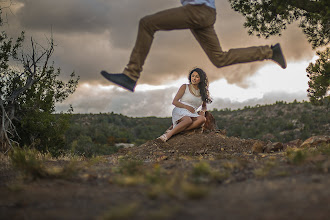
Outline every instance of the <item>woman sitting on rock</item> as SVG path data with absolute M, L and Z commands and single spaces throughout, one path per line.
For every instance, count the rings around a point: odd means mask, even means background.
M 206 74 L 203 70 L 199 68 L 194 68 L 189 74 L 189 84 L 183 84 L 178 91 L 174 98 L 172 103 L 175 107 L 172 112 L 172 129 L 168 130 L 162 135 L 158 139 L 165 142 L 169 139 L 174 135 L 180 132 L 197 128 L 202 126 L 205 122 L 206 103 L 211 103 L 212 101 L 209 96 L 208 85 L 208 80 Z M 202 105 L 202 110 L 197 113 L 197 109 Z

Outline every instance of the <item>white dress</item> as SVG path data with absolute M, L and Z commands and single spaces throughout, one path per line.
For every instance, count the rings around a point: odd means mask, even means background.
M 201 98 L 201 96 L 196 96 L 191 93 L 189 89 L 189 84 L 186 84 L 186 87 L 185 92 L 179 101 L 184 104 L 193 107 L 195 110 L 195 112 L 193 113 L 188 110 L 184 108 L 175 107 L 172 112 L 172 120 L 173 128 L 177 125 L 179 120 L 185 116 L 194 117 L 198 117 L 197 110 L 202 104 L 203 102 Z

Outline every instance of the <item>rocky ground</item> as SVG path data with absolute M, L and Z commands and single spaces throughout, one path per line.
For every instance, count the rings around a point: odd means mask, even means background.
M 165 144 L 155 139 L 138 147 L 121 149 L 117 154 L 88 159 L 73 157 L 54 158 L 31 151 L 15 151 L 10 157 L 2 155 L 0 159 L 0 219 L 328 219 L 330 214 L 329 206 L 330 202 L 330 150 L 329 137 L 314 137 L 304 142 L 297 140 L 286 144 L 247 140 L 226 136 L 220 131 L 205 133 L 197 131 L 176 135 Z

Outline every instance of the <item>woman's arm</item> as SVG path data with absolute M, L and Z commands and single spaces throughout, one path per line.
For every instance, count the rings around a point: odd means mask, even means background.
M 204 101 L 203 100 L 202 107 L 202 108 L 200 112 L 199 113 L 200 115 L 205 116 L 205 113 L 207 110 L 206 102 Z
M 180 108 L 184 108 L 188 110 L 193 113 L 195 112 L 195 109 L 192 107 L 184 104 L 179 101 L 182 97 L 184 94 L 186 89 L 186 85 L 184 83 L 179 89 L 177 93 L 172 102 L 173 105 Z

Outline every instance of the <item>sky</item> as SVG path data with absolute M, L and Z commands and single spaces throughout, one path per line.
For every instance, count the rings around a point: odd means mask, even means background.
M 172 101 L 179 87 L 183 84 L 189 82 L 187 78 L 189 71 L 195 67 L 200 67 L 207 73 L 210 84 L 209 88 L 213 103 L 207 106 L 209 110 L 229 108 L 234 109 L 257 105 L 270 104 L 280 101 L 285 101 L 289 102 L 307 100 L 308 79 L 306 69 L 309 63 L 316 60 L 315 54 L 298 24 L 291 24 L 281 35 L 266 39 L 248 35 L 244 25 L 244 17 L 230 8 L 228 0 L 216 0 L 217 15 L 215 29 L 218 35 L 222 49 L 226 51 L 232 48 L 239 48 L 280 43 L 288 64 L 285 70 L 272 61 L 262 61 L 219 68 L 213 66 L 189 30 L 160 31 L 155 34 L 155 38 L 134 93 L 121 89 L 103 78 L 100 74 L 101 69 L 116 73 L 122 72 L 127 63 L 136 38 L 139 20 L 145 16 L 166 9 L 180 6 L 180 0 L 41 0 L 6 0 L 0 0 L 0 4 L 2 8 L 10 5 L 10 8 L 2 10 L 6 15 L 7 22 L 2 28 L 12 37 L 18 36 L 21 31 L 25 31 L 26 39 L 32 37 L 43 45 L 47 45 L 47 40 L 52 34 L 56 45 L 52 59 L 57 67 L 61 68 L 61 79 L 66 80 L 73 71 L 81 77 L 76 92 L 63 102 L 56 105 L 56 112 L 66 112 L 71 104 L 75 113 L 105 113 L 112 112 L 134 117 L 169 117 L 173 108 Z

